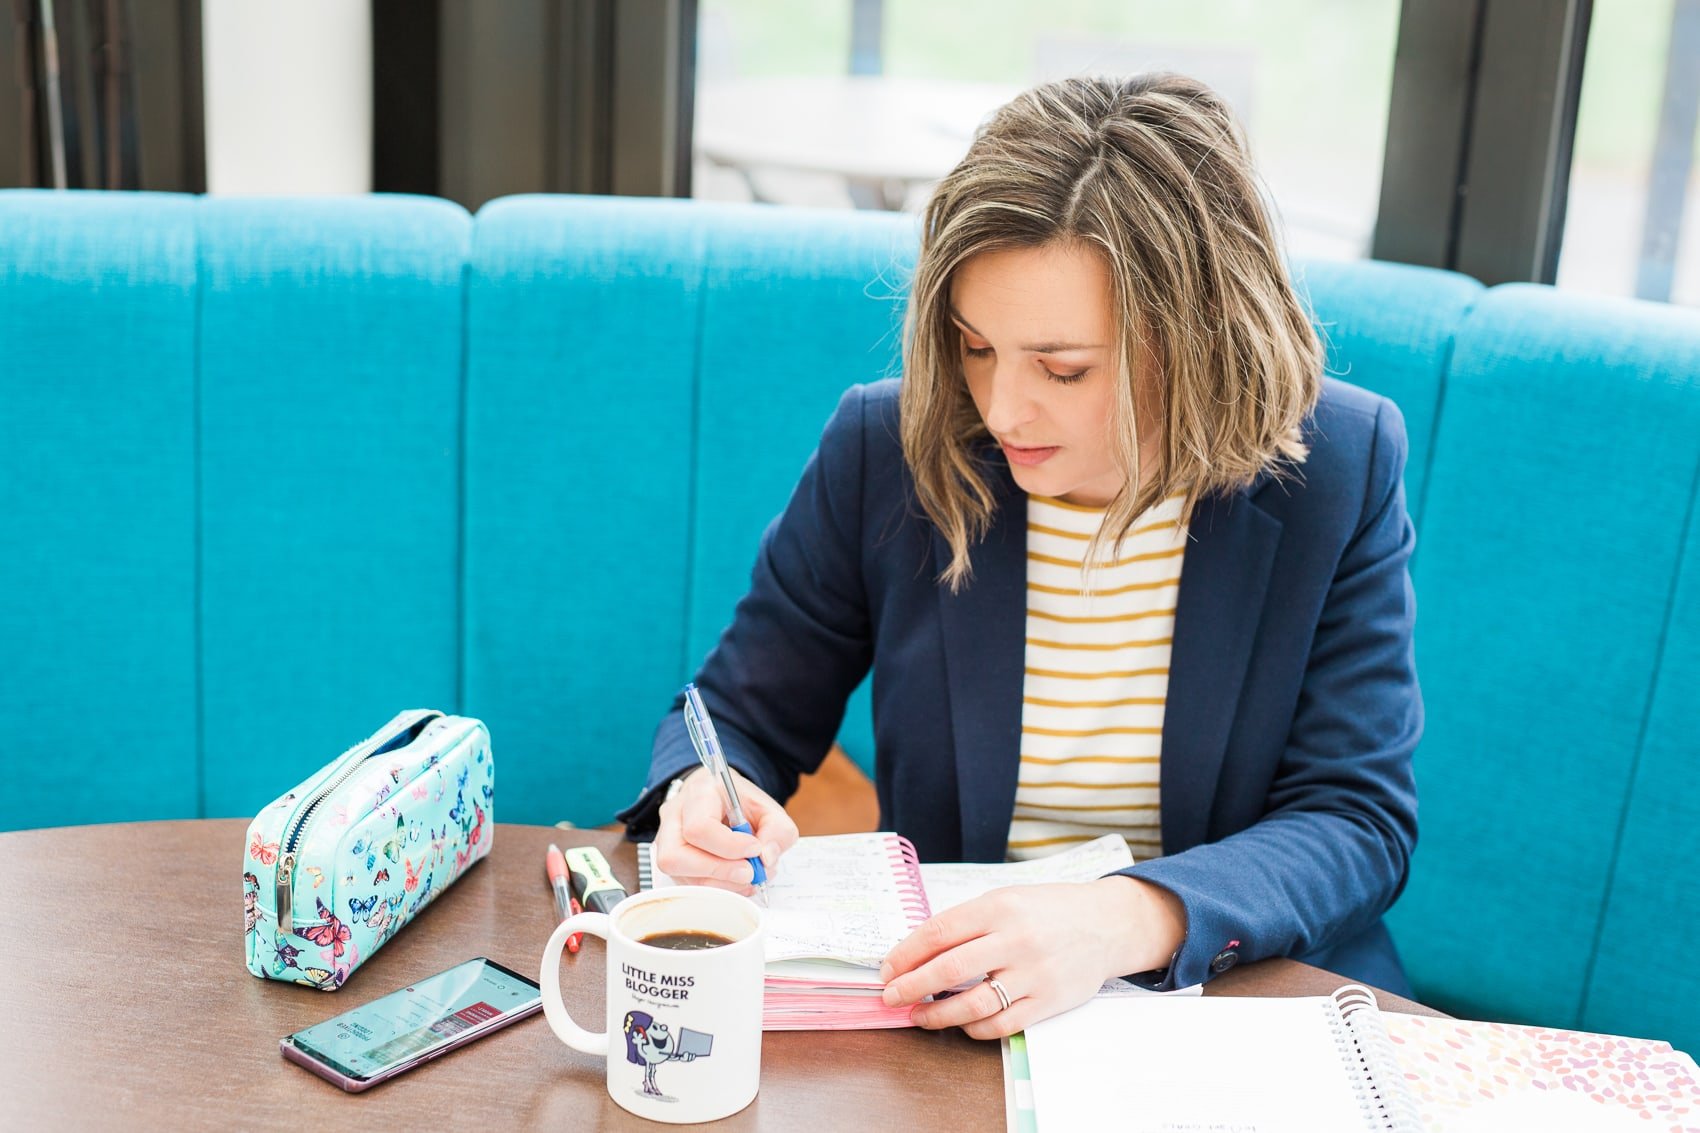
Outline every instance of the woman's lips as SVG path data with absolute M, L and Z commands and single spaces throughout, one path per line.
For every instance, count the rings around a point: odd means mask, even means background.
M 1024 448 L 1002 443 L 1001 447 L 1011 463 L 1026 466 L 1036 466 L 1047 460 L 1058 450 L 1060 446 Z

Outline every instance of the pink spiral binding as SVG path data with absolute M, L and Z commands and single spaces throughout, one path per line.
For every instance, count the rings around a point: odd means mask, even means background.
M 893 835 L 889 853 L 894 875 L 898 880 L 898 889 L 903 908 L 911 927 L 917 926 L 931 917 L 931 911 L 921 874 L 918 855 L 910 840 L 899 835 Z

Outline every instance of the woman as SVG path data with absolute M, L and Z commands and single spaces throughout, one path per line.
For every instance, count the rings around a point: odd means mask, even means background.
M 1086 1000 L 1108 976 L 1129 974 L 1159 989 L 1198 983 L 1241 962 L 1286 954 L 1396 992 L 1409 993 L 1382 915 L 1402 889 L 1416 833 L 1411 755 L 1421 730 L 1407 565 L 1414 537 L 1403 499 L 1404 425 L 1391 402 L 1321 376 L 1322 350 L 1289 281 L 1243 145 L 1226 106 L 1206 87 L 1173 75 L 1121 80 L 1073 79 L 1033 89 L 996 113 L 930 200 L 909 303 L 904 380 L 851 389 L 843 398 L 784 513 L 765 535 L 748 594 L 697 678 L 733 765 L 754 836 L 726 830 L 714 784 L 700 775 L 677 707 L 658 729 L 649 786 L 624 817 L 636 835 L 655 829 L 657 863 L 673 877 L 746 889 L 754 854 L 773 865 L 797 835 L 781 804 L 829 749 L 849 693 L 872 665 L 881 822 L 911 838 L 924 860 L 998 860 L 1047 852 L 1111 828 L 1126 834 L 1138 864 L 1095 882 L 998 891 L 933 917 L 887 957 L 885 998 L 925 1027 L 963 1026 L 973 1037 L 999 1037 Z M 925 998 L 984 973 L 980 987 L 933 1003 Z

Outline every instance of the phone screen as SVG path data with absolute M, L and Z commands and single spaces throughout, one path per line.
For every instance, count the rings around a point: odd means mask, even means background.
M 284 1042 L 340 1074 L 359 1080 L 370 1080 L 405 1063 L 418 1061 L 440 1049 L 477 1036 L 468 1032 L 491 1030 L 537 1010 L 542 1005 L 537 984 L 486 958 L 476 958 L 286 1037 Z

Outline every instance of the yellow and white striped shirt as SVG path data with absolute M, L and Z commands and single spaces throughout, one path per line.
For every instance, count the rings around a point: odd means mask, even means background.
M 1185 495 L 1175 494 L 1140 516 L 1124 542 L 1090 573 L 1091 595 L 1083 593 L 1082 564 L 1088 543 L 1101 525 L 1105 512 L 1039 496 L 1028 497 L 1027 611 L 1020 770 L 1008 851 L 1010 859 L 1036 858 L 1113 831 L 1124 834 L 1137 861 L 1160 855 L 1159 780 L 1161 741 L 1177 598 L 1187 536 L 1179 518 Z

